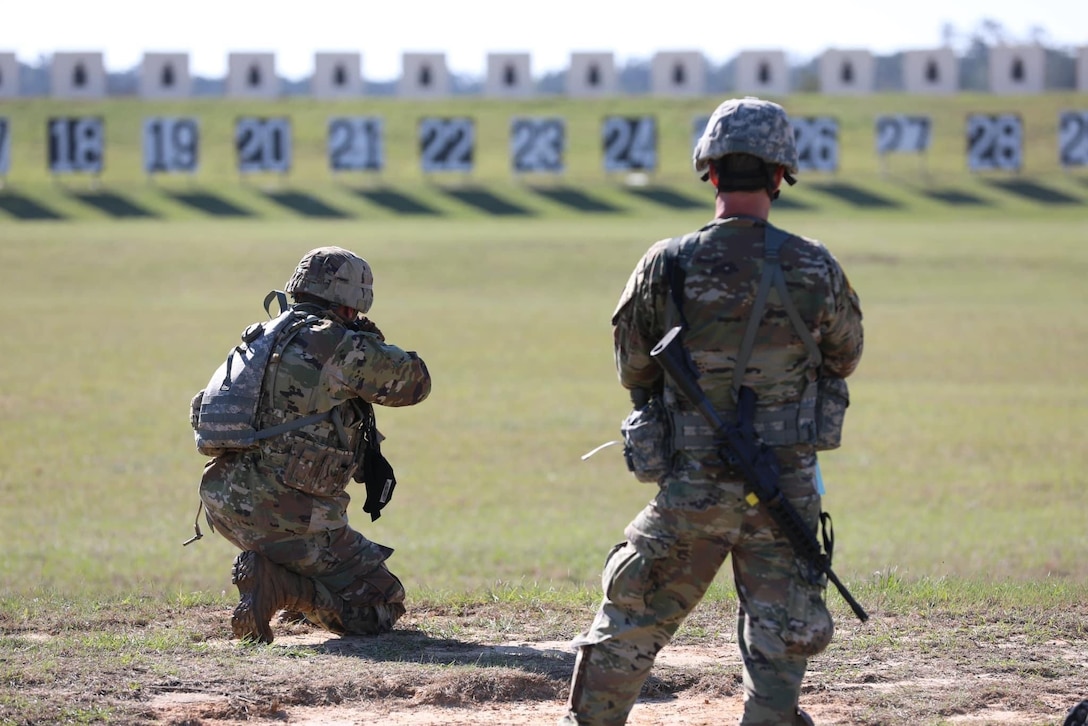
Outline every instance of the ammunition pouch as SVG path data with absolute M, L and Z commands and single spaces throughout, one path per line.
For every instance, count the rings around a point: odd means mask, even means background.
M 845 411 L 849 404 L 849 394 L 846 380 L 835 377 L 825 377 L 809 382 L 804 391 L 800 402 L 756 408 L 753 429 L 761 441 L 768 446 L 810 445 L 819 451 L 839 448 Z M 720 444 L 702 414 L 696 411 L 679 411 L 673 413 L 673 447 L 677 450 L 716 450 Z M 735 410 L 718 411 L 727 421 L 736 417 Z
M 282 477 L 282 484 L 310 495 L 326 497 L 334 497 L 342 494 L 356 469 L 354 452 L 325 445 L 297 436 L 288 436 L 287 462 Z
M 624 448 L 624 457 L 628 468 L 640 482 L 660 482 L 671 470 L 674 451 L 673 428 L 670 414 L 660 396 L 653 396 L 644 405 L 634 408 L 621 424 L 621 432 Z

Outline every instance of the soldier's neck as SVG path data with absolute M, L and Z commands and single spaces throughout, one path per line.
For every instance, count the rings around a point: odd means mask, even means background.
M 752 192 L 719 192 L 716 197 L 716 218 L 724 218 L 735 216 L 743 216 L 754 217 L 764 220 L 768 219 L 771 207 L 771 199 L 765 191 L 754 191 Z

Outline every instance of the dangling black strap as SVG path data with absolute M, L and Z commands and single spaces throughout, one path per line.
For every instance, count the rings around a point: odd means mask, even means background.
M 833 525 L 831 515 L 827 512 L 820 512 L 820 523 L 821 537 L 828 563 L 831 564 L 834 546 L 834 536 Z

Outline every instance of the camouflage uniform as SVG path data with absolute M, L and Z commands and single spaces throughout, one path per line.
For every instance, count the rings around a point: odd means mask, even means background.
M 337 426 L 327 420 L 262 441 L 258 450 L 225 452 L 207 463 L 199 489 L 210 525 L 243 552 L 256 552 L 304 580 L 309 591 L 304 609 L 309 619 L 336 633 L 373 633 L 389 630 L 403 612 L 404 588 L 384 563 L 393 550 L 370 541 L 349 526 L 347 512 L 350 496 L 344 489 L 355 469 L 346 467 L 328 491 L 304 491 L 291 484 L 303 452 L 341 452 L 349 462 L 357 444 L 365 411 L 357 402 L 404 407 L 421 402 L 430 393 L 431 381 L 426 365 L 416 354 L 387 343 L 373 324 L 344 320 L 326 306 L 296 302 L 294 309 L 317 317 L 288 343 L 277 366 L 267 367 L 257 428 L 263 428 L 340 406 L 342 427 L 350 439 L 345 447 Z
M 768 515 L 748 504 L 741 475 L 723 465 L 709 437 L 704 445 L 680 446 L 657 495 L 624 530 L 626 539 L 608 554 L 602 577 L 604 599 L 590 628 L 573 641 L 578 650 L 565 724 L 624 724 L 657 654 L 704 595 L 726 558 L 731 555 L 739 606 L 737 637 L 744 665 L 745 709 L 741 724 L 760 725 L 806 723 L 797 703 L 808 657 L 823 650 L 832 638 L 833 624 L 823 600 L 826 583 L 797 558 Z M 683 341 L 700 375 L 699 382 L 718 411 L 733 416 L 732 372 L 763 268 L 763 220 L 747 217 L 717 218 L 681 247 L 676 262 L 686 273 L 682 311 L 689 325 Z M 792 300 L 822 351 L 824 373 L 845 377 L 855 369 L 861 355 L 863 335 L 859 302 L 838 263 L 824 246 L 813 240 L 793 236 L 781 251 L 781 264 Z M 665 239 L 651 246 L 631 275 L 613 317 L 615 353 L 620 384 L 629 389 L 664 390 L 664 401 L 677 422 L 699 418 L 648 353 L 677 320 L 664 274 Z M 810 373 L 807 351 L 775 296 L 770 297 L 743 381 L 757 393 L 760 412 L 797 405 Z M 780 489 L 815 531 L 822 505 L 816 484 L 816 450 L 810 445 L 775 446 L 781 466 Z

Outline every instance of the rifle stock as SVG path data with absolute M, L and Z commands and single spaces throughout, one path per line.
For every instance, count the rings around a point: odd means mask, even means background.
M 798 555 L 828 577 L 861 622 L 866 622 L 869 616 L 832 571 L 829 555 L 824 553 L 815 535 L 778 487 L 779 469 L 773 450 L 758 439 L 752 426 L 755 410 L 755 394 L 750 388 L 742 387 L 739 394 L 737 423 L 725 422 L 698 383 L 681 341 L 683 328 L 678 326 L 671 329 L 651 350 L 650 355 L 664 370 L 683 394 L 698 410 L 724 444 L 719 450 L 721 456 L 731 466 L 741 471 L 747 482 L 747 499 L 752 506 L 762 505 Z

